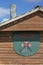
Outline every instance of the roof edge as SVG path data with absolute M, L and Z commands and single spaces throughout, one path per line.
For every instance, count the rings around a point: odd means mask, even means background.
M 35 8 L 37 9 L 32 9 L 31 11 L 19 16 L 13 19 L 0 23 L 0 27 L 10 23 L 13 21 L 15 21 L 26 16 L 36 12 L 38 11 L 42 11 L 43 13 L 43 8 Z

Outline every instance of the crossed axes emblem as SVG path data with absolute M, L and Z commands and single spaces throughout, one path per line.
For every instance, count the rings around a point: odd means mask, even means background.
M 27 41 L 25 43 L 24 41 L 21 45 L 22 49 L 20 51 L 21 53 L 26 46 L 31 52 L 33 50 L 31 48 L 32 44 Z

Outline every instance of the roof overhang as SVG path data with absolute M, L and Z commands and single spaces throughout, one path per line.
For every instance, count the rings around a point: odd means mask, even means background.
M 0 23 L 0 27 L 1 27 L 8 24 L 13 22 L 14 21 L 18 20 L 26 16 L 28 16 L 38 11 L 39 11 L 43 12 L 43 8 L 39 7 L 41 8 L 37 8 L 32 10 L 31 11 L 19 16 L 14 18 L 15 19 L 13 19 Z

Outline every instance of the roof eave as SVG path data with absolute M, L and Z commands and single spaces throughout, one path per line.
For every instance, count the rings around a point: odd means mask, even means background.
M 37 8 L 33 10 L 31 10 L 31 11 L 24 14 L 13 19 L 9 20 L 5 22 L 0 23 L 0 27 L 10 23 L 13 21 L 15 21 L 19 19 L 29 15 L 38 11 L 42 11 L 43 13 L 43 8 Z

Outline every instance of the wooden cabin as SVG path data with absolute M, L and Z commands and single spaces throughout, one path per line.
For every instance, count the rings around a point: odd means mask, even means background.
M 0 25 L 0 64 L 5 64 L 6 65 L 7 64 L 12 65 L 10 64 L 17 65 L 43 65 L 43 8 L 38 6 L 39 7 L 36 7 L 32 10 L 28 12 L 23 14 L 24 15 L 19 16 L 5 22 L 2 22 Z

